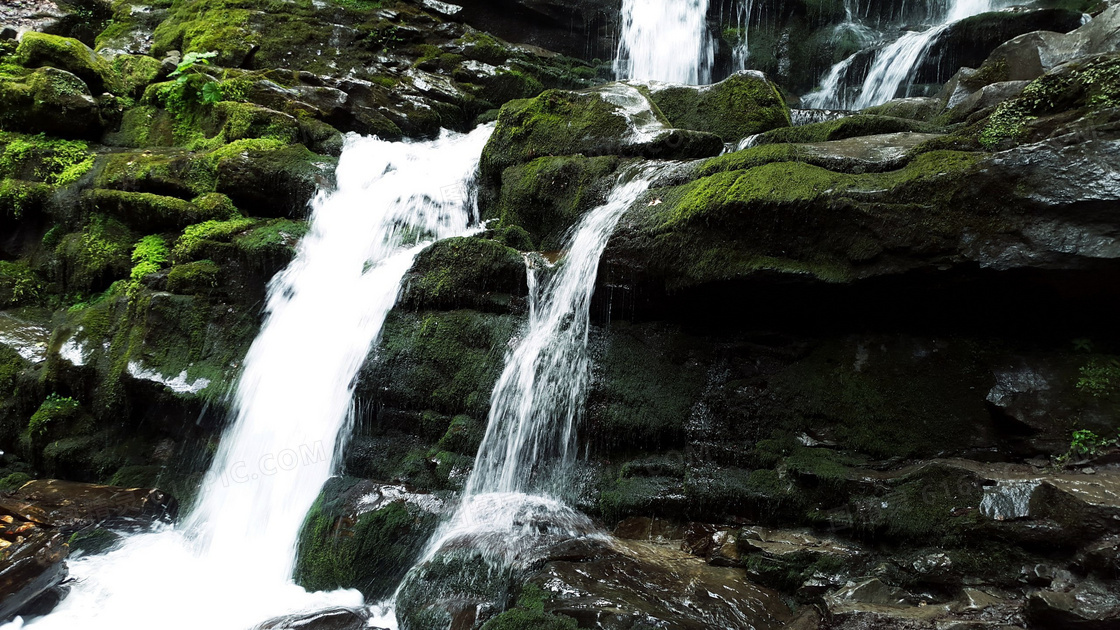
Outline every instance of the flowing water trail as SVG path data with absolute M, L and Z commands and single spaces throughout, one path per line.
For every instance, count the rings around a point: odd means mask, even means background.
M 587 213 L 573 229 L 564 248 L 566 256 L 551 270 L 530 267 L 530 309 L 528 325 L 509 355 L 492 395 L 486 431 L 456 513 L 434 534 L 418 565 L 430 559 L 446 545 L 464 541 L 500 562 L 515 564 L 527 562 L 545 539 L 556 541 L 595 533 L 591 520 L 566 505 L 569 473 L 578 456 L 577 432 L 591 378 L 591 361 L 588 350 L 590 309 L 600 258 L 620 217 L 648 188 L 661 167 L 646 167 L 624 173 L 604 204 Z M 391 604 L 379 610 L 380 617 L 371 623 L 396 626 Z
M 50 615 L 30 623 L 34 629 L 141 630 L 243 630 L 275 616 L 333 606 L 361 606 L 363 597 L 355 591 L 308 594 L 291 581 L 299 528 L 336 464 L 352 422 L 353 381 L 398 297 L 401 281 L 419 251 L 434 240 L 468 232 L 474 210 L 469 191 L 483 146 L 493 129 L 487 126 L 466 135 L 446 133 L 437 140 L 423 143 L 390 143 L 371 138 L 349 137 L 338 167 L 338 188 L 315 199 L 309 234 L 301 241 L 295 260 L 270 282 L 266 320 L 246 359 L 232 406 L 233 415 L 193 511 L 178 525 L 165 531 L 131 536 L 115 551 L 70 561 L 71 576 L 77 579 L 68 598 Z
M 848 102 L 846 78 L 850 67 L 856 56 L 852 55 L 833 66 L 822 80 L 820 88 L 803 99 L 807 107 L 825 109 L 863 109 L 882 104 L 896 97 L 910 85 L 918 68 L 942 34 L 953 24 L 968 17 L 993 10 L 996 5 L 996 0 L 951 0 L 943 17 L 939 23 L 924 31 L 908 31 L 896 40 L 882 47 L 875 56 L 853 102 Z M 851 21 L 850 8 L 848 14 Z
M 710 83 L 711 69 L 715 59 L 715 41 L 708 29 L 707 18 L 709 0 L 623 0 L 621 11 L 621 38 L 614 65 L 617 78 L 621 80 L 654 81 L 696 85 Z

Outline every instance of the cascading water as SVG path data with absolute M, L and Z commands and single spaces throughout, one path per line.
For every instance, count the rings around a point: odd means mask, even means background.
M 514 564 L 532 561 L 528 554 L 541 548 L 542 539 L 554 541 L 595 533 L 592 521 L 564 504 L 569 471 L 577 456 L 576 432 L 591 378 L 591 368 L 588 346 L 590 307 L 600 257 L 620 217 L 649 186 L 658 169 L 648 167 L 643 171 L 631 170 L 621 178 L 605 203 L 587 214 L 573 230 L 565 246 L 566 254 L 548 278 L 538 282 L 540 270 L 530 267 L 530 309 L 528 327 L 510 354 L 492 395 L 487 428 L 457 510 L 451 519 L 433 536 L 420 562 L 428 561 L 441 549 L 464 540 L 499 562 Z M 381 610 L 386 617 L 372 623 L 393 624 L 392 609 Z
M 849 103 L 846 86 L 846 76 L 855 57 L 851 56 L 834 65 L 825 76 L 818 90 L 804 98 L 805 105 L 812 108 L 829 109 L 863 109 L 884 103 L 894 98 L 908 87 L 916 71 L 940 36 L 955 22 L 994 9 L 995 0 L 952 0 L 940 24 L 923 31 L 909 31 L 877 52 L 854 101 Z
M 754 0 L 740 0 L 737 6 L 736 27 L 739 32 L 739 39 L 732 51 L 733 57 L 733 67 L 734 71 L 740 71 L 749 69 L 749 35 L 750 19 L 754 4 Z
M 711 70 L 715 57 L 715 41 L 708 29 L 707 20 L 709 0 L 623 0 L 621 11 L 622 27 L 619 47 L 615 62 L 615 73 L 620 80 L 659 81 L 683 84 L 705 84 L 711 82 Z
M 448 133 L 429 143 L 392 143 L 369 138 L 350 137 L 338 166 L 338 189 L 315 199 L 310 232 L 301 242 L 294 262 L 271 281 L 265 324 L 249 352 L 235 395 L 235 417 L 222 442 L 195 509 L 180 525 L 163 532 L 134 535 L 109 554 L 76 559 L 69 564 L 77 584 L 54 613 L 30 624 L 36 629 L 173 630 L 243 630 L 272 617 L 330 606 L 360 606 L 363 600 L 358 592 L 307 593 L 291 582 L 298 532 L 307 513 L 333 470 L 351 422 L 353 381 L 398 296 L 401 280 L 419 251 L 432 240 L 466 233 L 472 216 L 468 188 L 492 128 L 486 126 L 466 135 Z

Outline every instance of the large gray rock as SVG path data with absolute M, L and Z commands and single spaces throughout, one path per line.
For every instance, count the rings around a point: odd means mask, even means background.
M 1114 52 L 1120 49 L 1120 4 L 1106 10 L 1083 26 L 1069 33 L 1062 33 L 1046 30 L 1027 33 L 1014 38 L 995 49 L 976 71 L 963 74 L 959 83 L 971 92 L 991 83 L 1007 81 L 1029 81 L 1037 78 L 1061 64 L 1091 55 Z M 951 99 L 959 102 L 962 97 L 952 94 Z

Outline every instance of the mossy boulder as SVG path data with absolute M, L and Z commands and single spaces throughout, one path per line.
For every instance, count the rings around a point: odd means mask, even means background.
M 623 84 L 612 84 L 594 91 L 578 92 L 550 90 L 533 99 L 514 101 L 501 108 L 495 131 L 483 151 L 482 172 L 492 177 L 500 175 L 507 167 L 528 162 L 538 157 L 582 154 L 588 156 L 604 155 L 641 156 L 668 159 L 717 155 L 722 149 L 722 141 L 713 134 L 673 129 L 652 103 L 636 88 Z
M 872 114 L 858 114 L 853 116 L 846 116 L 835 120 L 777 129 L 760 135 L 754 142 L 754 146 L 781 143 L 812 143 L 846 139 L 855 137 L 904 132 L 935 133 L 942 131 L 941 127 L 931 123 L 924 123 L 917 120 Z
M 390 487 L 346 477 L 336 477 L 329 481 L 307 517 L 301 532 L 295 574 L 296 583 L 310 590 L 332 590 L 340 588 L 357 588 L 370 600 L 379 600 L 391 594 L 414 562 L 438 524 L 440 518 L 431 508 L 440 501 L 429 495 L 415 495 L 396 487 Z
M 210 154 L 210 159 L 215 160 L 217 176 L 217 192 L 227 194 L 238 207 L 256 216 L 271 217 L 303 217 L 309 214 L 309 202 L 319 190 L 332 185 L 337 159 L 315 154 L 302 145 L 293 145 L 274 140 L 247 141 L 228 145 Z
M 97 104 L 85 83 L 78 77 L 66 71 L 50 67 L 43 67 L 27 73 L 11 75 L 0 74 L 0 129 L 30 133 L 44 132 L 53 135 L 69 138 L 95 138 L 99 136 L 102 122 Z
M 406 312 L 394 310 L 386 321 L 375 361 L 369 361 L 363 368 L 357 395 L 382 408 L 419 412 L 430 410 L 449 416 L 464 414 L 479 419 L 487 417 L 492 389 L 501 372 L 508 342 L 515 332 L 517 321 L 513 316 L 481 313 L 467 310 Z M 444 423 L 434 439 L 445 431 Z
M 82 201 L 88 211 L 114 217 L 133 228 L 142 232 L 157 232 L 181 229 L 189 225 L 210 219 L 227 219 L 231 216 L 220 207 L 217 214 L 209 214 L 193 203 L 176 198 L 144 193 L 97 189 L 83 191 Z
M 614 183 L 614 174 L 622 163 L 619 158 L 612 156 L 589 157 L 577 156 L 540 157 L 528 163 L 509 167 L 502 173 L 500 191 L 496 202 L 485 204 L 484 216 L 496 216 L 504 228 L 522 228 L 529 237 L 528 249 L 536 243 L 543 252 L 559 249 L 565 234 L 585 213 L 605 201 Z
M 101 215 L 94 215 L 82 231 L 68 234 L 61 238 L 56 248 L 56 252 L 62 264 L 62 285 L 66 290 L 87 293 L 104 290 L 116 280 L 128 277 L 131 266 L 131 251 L 137 235 L 120 221 Z
M 714 85 L 699 87 L 670 85 L 653 83 L 645 90 L 672 126 L 679 128 L 714 133 L 726 143 L 736 142 L 742 138 L 790 125 L 789 110 L 777 87 L 761 73 L 744 71 L 737 73 Z
M 119 89 L 115 76 L 109 64 L 98 56 L 93 50 L 78 40 L 44 33 L 28 32 L 22 37 L 16 56 L 20 63 L 29 68 L 48 66 L 64 70 L 78 77 L 87 84 L 93 93 L 98 94 L 107 91 L 115 91 Z
M 438 309 L 473 308 L 485 311 L 509 311 L 512 298 L 524 296 L 527 292 L 525 263 L 517 251 L 489 239 L 461 237 L 442 240 L 420 253 L 406 281 L 403 303 L 412 308 L 423 309 L 431 308 Z

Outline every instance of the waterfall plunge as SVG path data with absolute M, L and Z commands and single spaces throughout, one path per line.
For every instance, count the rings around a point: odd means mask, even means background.
M 709 0 L 623 0 L 621 10 L 622 28 L 619 48 L 615 63 L 616 76 L 621 80 L 658 81 L 682 84 L 705 84 L 711 82 L 711 70 L 715 57 L 715 42 L 708 29 L 707 20 Z
M 77 584 L 54 613 L 30 624 L 35 629 L 146 630 L 154 626 L 166 630 L 243 630 L 274 616 L 340 605 L 357 606 L 363 602 L 358 592 L 308 593 L 290 582 L 298 532 L 307 513 L 332 471 L 351 424 L 353 381 L 398 294 L 401 280 L 418 252 L 432 240 L 465 233 L 472 216 L 468 190 L 491 127 L 463 135 L 447 133 L 430 143 L 393 143 L 351 136 L 339 162 L 337 191 L 316 198 L 309 235 L 300 242 L 296 259 L 270 282 L 267 318 L 247 357 L 234 402 L 234 418 L 223 439 L 194 511 L 177 527 L 161 532 L 132 536 L 110 554 L 74 559 L 69 566 Z

